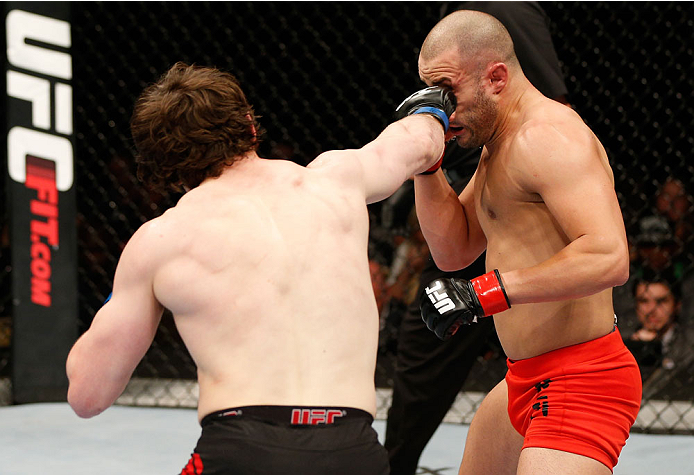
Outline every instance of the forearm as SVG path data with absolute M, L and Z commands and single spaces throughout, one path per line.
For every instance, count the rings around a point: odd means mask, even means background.
M 104 354 L 98 351 L 88 339 L 80 338 L 71 351 L 67 361 L 66 368 L 69 383 L 67 400 L 70 405 L 77 415 L 86 418 L 96 416 L 111 406 L 121 394 L 130 378 L 131 372 L 120 377 L 116 374 L 110 371 L 108 361 L 104 361 Z
M 452 271 L 461 269 L 472 263 L 482 252 L 477 249 L 473 249 L 471 245 L 468 220 L 465 210 L 454 191 L 447 182 L 442 172 L 438 172 L 433 175 L 415 177 L 415 201 L 417 217 L 423 234 L 429 247 L 432 257 L 439 268 L 445 271 Z
M 391 195 L 409 178 L 429 168 L 440 158 L 444 150 L 444 134 L 443 129 L 437 120 L 428 115 L 422 115 L 410 116 L 391 124 L 372 142 L 362 149 L 370 153 L 363 156 L 362 165 L 364 169 L 367 190 L 374 190 L 368 197 L 368 203 L 379 201 Z
M 68 395 L 68 402 L 78 416 L 88 418 L 99 414 L 111 406 L 124 390 L 134 370 L 135 366 L 129 361 L 124 361 L 108 340 L 87 332 L 76 342 L 69 354 L 66 364 L 66 371 L 69 382 Z
M 511 305 L 566 300 L 585 297 L 622 284 L 627 281 L 629 264 L 627 250 L 618 244 L 610 245 L 601 244 L 599 237 L 582 236 L 571 243 L 551 258 L 535 266 L 504 272 L 501 275 Z

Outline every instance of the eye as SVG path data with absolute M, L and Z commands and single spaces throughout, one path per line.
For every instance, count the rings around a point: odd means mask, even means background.
M 432 85 L 435 86 L 440 87 L 449 91 L 453 92 L 453 88 L 448 79 L 441 79 L 443 80 L 438 80 L 433 82 Z

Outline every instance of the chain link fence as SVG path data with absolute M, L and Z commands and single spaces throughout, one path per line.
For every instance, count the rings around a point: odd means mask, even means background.
M 417 73 L 417 53 L 426 34 L 438 20 L 442 4 L 431 2 L 251 2 L 106 2 L 77 2 L 72 5 L 79 265 L 80 333 L 88 328 L 91 319 L 110 291 L 116 262 L 128 238 L 142 224 L 174 204 L 179 197 L 149 193 L 137 182 L 128 123 L 133 104 L 140 91 L 177 61 L 215 66 L 235 73 L 267 132 L 260 156 L 287 158 L 305 165 L 323 150 L 358 147 L 373 139 L 390 121 L 395 104 L 421 86 Z M 656 2 L 543 2 L 569 90 L 569 101 L 601 139 L 611 160 L 618 194 L 633 250 L 633 276 L 655 262 L 642 252 L 644 219 L 660 212 L 664 217 L 660 222 L 672 227 L 676 246 L 666 249 L 662 269 L 677 268 L 676 283 L 684 288 L 678 326 L 684 336 L 694 325 L 689 283 L 692 278 L 691 198 L 694 176 L 692 163 L 694 110 L 690 92 L 694 90 L 693 9 L 690 3 Z M 197 399 L 196 369 L 176 331 L 171 315 L 165 315 L 153 344 L 118 403 L 194 407 Z M 397 317 L 407 303 L 406 295 L 389 298 L 388 285 L 398 247 L 411 236 L 407 220 L 383 221 L 380 205 L 371 206 L 374 271 L 383 305 L 381 341 L 376 379 L 379 390 L 379 417 L 385 416 L 389 403 L 388 388 L 397 349 Z M 658 376 L 646 381 L 644 406 L 636 426 L 637 430 L 694 433 L 694 339 L 689 339 L 686 355 L 668 370 L 660 360 L 651 363 Z M 505 374 L 504 354 L 493 338 L 476 364 L 447 421 L 469 422 L 483 396 Z M 7 252 L 0 254 L 0 377 L 9 373 L 9 343 L 4 343 L 11 300 Z M 674 218 L 659 206 L 656 196 L 667 178 L 676 178 L 684 187 L 686 207 Z M 637 329 L 637 320 L 630 283 L 614 292 L 622 331 Z M 415 279 L 419 270 L 408 265 L 398 270 Z M 5 209 L 1 221 L 6 232 Z

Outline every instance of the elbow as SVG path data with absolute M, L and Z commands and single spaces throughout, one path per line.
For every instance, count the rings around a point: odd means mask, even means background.
M 87 419 L 95 416 L 101 413 L 103 411 L 98 411 L 92 410 L 88 408 L 81 407 L 71 404 L 74 413 L 81 418 Z
M 70 406 L 77 416 L 87 419 L 95 416 L 103 412 L 105 408 L 92 402 L 84 400 L 79 398 L 73 397 L 68 396 L 68 402 Z
M 453 263 L 445 262 L 438 263 L 440 262 L 435 260 L 434 261 L 438 269 L 444 272 L 454 272 L 462 269 L 464 267 L 454 265 Z
M 629 262 L 627 258 L 622 266 L 616 271 L 615 278 L 615 282 L 613 286 L 620 286 L 625 285 L 629 278 Z
M 449 259 L 447 259 L 445 254 L 440 254 L 435 252 L 430 245 L 430 251 L 431 257 L 435 264 L 438 269 L 444 272 L 451 272 L 457 270 L 452 267 L 454 267 L 453 262 Z
M 630 266 L 628 252 L 619 252 L 614 257 L 612 265 L 609 268 L 609 272 L 605 273 L 608 277 L 610 286 L 615 287 L 624 285 L 628 281 Z
M 466 267 L 472 263 L 476 259 L 468 260 L 455 259 L 453 253 L 444 253 L 436 255 L 434 252 L 431 252 L 432 258 L 438 269 L 444 272 L 454 272 L 462 269 Z

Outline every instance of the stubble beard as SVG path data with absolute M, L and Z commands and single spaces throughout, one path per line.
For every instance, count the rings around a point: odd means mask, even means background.
M 465 139 L 461 137 L 457 138 L 458 145 L 464 148 L 477 148 L 486 144 L 492 137 L 495 122 L 498 115 L 498 106 L 495 102 L 485 95 L 481 88 L 476 91 L 474 98 L 474 108 L 466 119 L 467 126 L 466 127 L 469 137 Z

